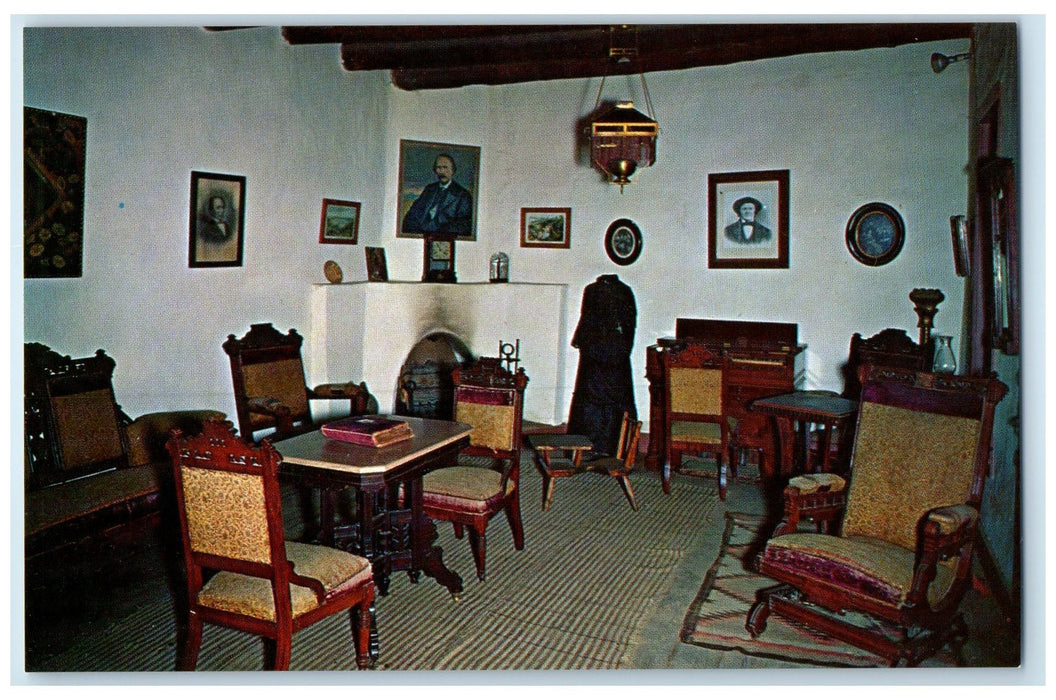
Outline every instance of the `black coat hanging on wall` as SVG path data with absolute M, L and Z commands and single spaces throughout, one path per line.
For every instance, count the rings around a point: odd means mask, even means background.
M 637 314 L 634 292 L 614 274 L 600 276 L 584 289 L 580 319 L 571 344 L 580 351 L 578 370 L 570 411 L 568 432 L 588 436 L 592 442 L 595 454 L 612 456 L 616 453 L 622 416 L 625 411 L 637 420 L 630 357 L 633 346 Z

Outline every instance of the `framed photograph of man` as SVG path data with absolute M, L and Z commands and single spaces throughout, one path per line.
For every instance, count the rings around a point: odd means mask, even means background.
M 708 267 L 741 269 L 754 268 L 789 268 L 789 170 L 770 170 L 763 171 L 710 174 L 708 178 Z
M 237 267 L 242 265 L 244 236 L 244 214 L 246 177 L 242 176 L 192 171 L 191 176 L 189 248 L 189 267 Z
M 358 234 L 360 203 L 331 199 L 323 199 L 319 237 L 319 243 L 350 244 L 356 244 L 358 240 Z
M 400 140 L 398 188 L 397 237 L 408 238 L 420 238 L 429 233 L 453 234 L 456 240 L 476 241 L 476 210 L 479 191 L 480 147 L 406 140 Z
M 570 238 L 571 208 L 553 208 L 521 208 L 521 231 L 520 246 L 528 248 L 570 248 Z

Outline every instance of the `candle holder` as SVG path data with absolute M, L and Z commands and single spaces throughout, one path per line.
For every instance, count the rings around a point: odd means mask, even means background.
M 922 347 L 930 340 L 931 331 L 934 326 L 933 320 L 937 311 L 937 307 L 945 298 L 944 294 L 938 289 L 924 289 L 918 288 L 911 291 L 909 297 L 915 306 L 914 311 L 918 314 L 919 342 Z

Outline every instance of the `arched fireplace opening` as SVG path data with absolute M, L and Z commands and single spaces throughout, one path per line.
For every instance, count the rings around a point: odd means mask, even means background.
M 454 386 L 451 375 L 455 368 L 473 359 L 469 350 L 459 338 L 449 333 L 437 332 L 424 337 L 410 350 L 401 368 L 396 394 L 396 414 L 402 415 L 449 420 L 453 417 Z

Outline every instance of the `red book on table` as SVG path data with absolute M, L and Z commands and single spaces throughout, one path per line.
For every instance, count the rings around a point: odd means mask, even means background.
M 381 447 L 412 438 L 413 433 L 408 423 L 404 421 L 392 418 L 380 416 L 354 416 L 330 422 L 321 426 L 321 432 L 328 438 L 366 446 Z

